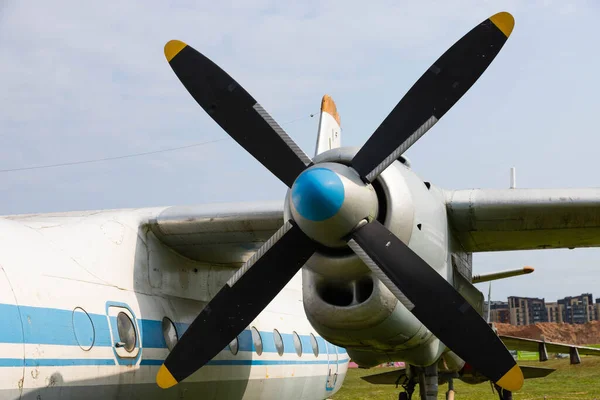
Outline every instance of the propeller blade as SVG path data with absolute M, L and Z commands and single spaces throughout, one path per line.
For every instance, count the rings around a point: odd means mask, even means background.
M 191 95 L 206 112 L 237 142 L 257 160 L 289 187 L 291 187 L 296 177 L 311 163 L 311 159 L 305 154 L 252 96 L 228 74 L 206 57 L 181 41 L 171 40 L 165 46 L 164 52 L 168 62 L 177 76 Z
M 447 346 L 469 364 L 500 386 L 511 391 L 519 390 L 523 383 L 523 374 L 510 353 L 500 339 L 485 321 L 457 291 L 437 272 L 379 222 L 374 221 L 361 227 L 352 234 L 348 244 L 373 272 L 426 327 Z
M 234 274 L 226 284 L 205 307 L 185 332 L 168 356 L 157 374 L 156 381 L 161 388 L 169 388 L 187 377 L 203 366 L 220 352 L 254 320 L 258 315 L 276 296 L 311 256 L 315 249 L 315 245 L 293 222 L 288 221 Z
M 365 182 L 371 182 L 384 170 L 432 127 L 468 90 L 484 72 L 498 53 L 511 33 L 514 26 L 514 19 L 509 13 L 501 12 L 482 22 L 463 37 L 441 56 L 410 89 L 355 156 L 351 164 Z

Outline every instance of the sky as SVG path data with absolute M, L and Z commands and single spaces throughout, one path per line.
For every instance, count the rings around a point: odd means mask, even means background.
M 283 200 L 287 188 L 234 142 L 203 111 L 181 85 L 164 58 L 163 45 L 171 39 L 179 39 L 198 49 L 228 72 L 262 104 L 309 156 L 314 153 L 319 109 L 322 94 L 331 94 L 342 117 L 342 145 L 361 146 L 416 80 L 451 45 L 480 22 L 499 11 L 510 11 L 516 19 L 515 29 L 497 58 L 472 88 L 406 155 L 419 176 L 444 189 L 509 188 L 509 167 L 515 167 L 518 188 L 598 187 L 600 137 L 596 120 L 600 104 L 599 5 L 594 1 L 543 0 L 515 1 L 381 1 L 367 6 L 367 2 L 350 0 L 284 2 L 265 0 L 215 2 L 211 1 L 43 2 L 2 0 L 0 8 L 0 214 L 198 204 L 213 202 Z M 533 274 L 493 283 L 492 300 L 505 300 L 508 295 L 545 297 L 547 301 L 588 291 L 600 298 L 600 249 L 575 249 L 474 254 L 474 274 L 531 265 L 537 269 Z M 133 154 L 209 142 L 177 151 L 98 163 L 10 172 L 4 170 Z M 479 288 L 487 294 L 487 284 L 480 284 Z

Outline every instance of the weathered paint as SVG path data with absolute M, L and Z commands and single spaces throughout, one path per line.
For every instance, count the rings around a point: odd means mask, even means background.
M 571 189 L 475 189 L 450 191 L 446 192 L 446 202 L 449 220 L 457 237 L 465 251 L 475 252 L 563 248 L 600 247 L 600 188 L 573 188 Z
M 309 334 L 318 335 L 307 321 L 302 305 L 300 276 L 295 277 L 252 324 L 261 332 L 264 350 L 260 356 L 256 354 L 248 329 L 239 336 L 239 351 L 235 356 L 226 348 L 206 366 L 176 387 L 164 391 L 155 384 L 155 375 L 168 353 L 161 326 L 163 316 L 172 319 L 180 336 L 206 303 L 195 298 L 186 298 L 186 294 L 198 290 L 203 300 L 210 298 L 218 288 L 211 287 L 225 281 L 235 269 L 201 265 L 179 256 L 163 245 L 143 225 L 160 209 L 0 218 L 0 320 L 4 323 L 0 335 L 0 398 L 62 399 L 77 398 L 204 398 L 286 398 L 311 399 L 326 398 L 341 387 L 349 359 L 344 349 L 334 347 L 341 355 L 335 363 L 329 360 L 326 343 L 319 337 L 319 356 L 313 354 Z M 124 310 L 130 315 L 138 335 L 132 358 L 114 344 L 120 340 L 115 317 Z M 280 357 L 274 348 L 273 331 L 276 327 L 282 335 L 286 351 Z M 300 335 L 303 348 L 302 356 L 296 355 L 292 335 L 294 331 Z M 335 366 L 338 376 L 331 391 L 326 387 L 331 371 Z M 158 278 L 151 284 L 150 277 L 153 272 Z

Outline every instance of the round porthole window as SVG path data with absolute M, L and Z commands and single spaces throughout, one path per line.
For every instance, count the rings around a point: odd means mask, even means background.
M 293 339 L 295 350 L 297 354 L 299 357 L 302 356 L 302 345 L 301 340 L 299 336 L 296 332 L 293 332 Z
M 239 350 L 239 341 L 237 337 L 230 342 L 228 347 L 229 347 L 230 352 L 234 355 L 238 355 L 237 354 Z
M 316 338 L 311 332 L 310 336 L 310 340 L 313 352 L 316 358 L 317 357 L 319 356 L 319 352 L 318 343 Z
M 82 307 L 77 307 L 73 310 L 72 319 L 73 329 L 76 341 L 82 350 L 89 351 L 93 347 L 95 340 L 95 329 L 92 321 L 88 313 Z
M 178 335 L 174 324 L 168 317 L 164 317 L 162 321 L 162 330 L 165 342 L 169 351 L 171 351 L 178 342 Z
M 257 354 L 261 355 L 263 351 L 263 347 L 262 340 L 261 336 L 258 330 L 254 327 L 252 327 L 251 330 L 252 337 L 254 346 Z
M 117 319 L 117 326 L 119 337 L 123 347 L 127 352 L 131 352 L 135 349 L 136 343 L 136 333 L 135 328 L 132 321 L 126 313 L 119 312 Z
M 279 355 L 282 356 L 284 352 L 284 345 L 283 340 L 281 335 L 276 328 L 275 330 L 274 328 L 273 334 L 275 347 Z

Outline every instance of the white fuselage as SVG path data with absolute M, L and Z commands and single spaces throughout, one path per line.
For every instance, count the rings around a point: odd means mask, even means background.
M 324 341 L 306 319 L 302 301 L 301 274 L 297 275 L 247 329 L 238 338 L 238 352 L 234 355 L 227 347 L 207 365 L 180 384 L 168 390 L 161 390 L 155 383 L 156 372 L 169 352 L 164 336 L 163 321 L 165 317 L 172 321 L 179 337 L 232 273 L 232 269 L 202 264 L 183 258 L 157 240 L 149 230 L 138 227 L 158 214 L 163 208 L 150 209 L 19 216 L 0 218 L 0 313 L 2 324 L 0 331 L 0 399 L 55 399 L 129 398 L 276 399 L 324 399 L 339 389 L 345 376 L 349 360 L 345 350 Z M 127 350 L 118 343 L 123 341 L 117 323 L 119 312 L 128 315 L 135 329 L 135 348 Z M 251 332 L 252 326 L 260 333 L 263 351 L 258 355 Z M 278 353 L 274 340 L 274 328 L 282 335 L 284 347 L 282 356 Z M 298 355 L 294 341 L 294 332 L 300 339 L 302 354 Z M 314 355 L 310 334 L 316 337 L 318 355 Z

